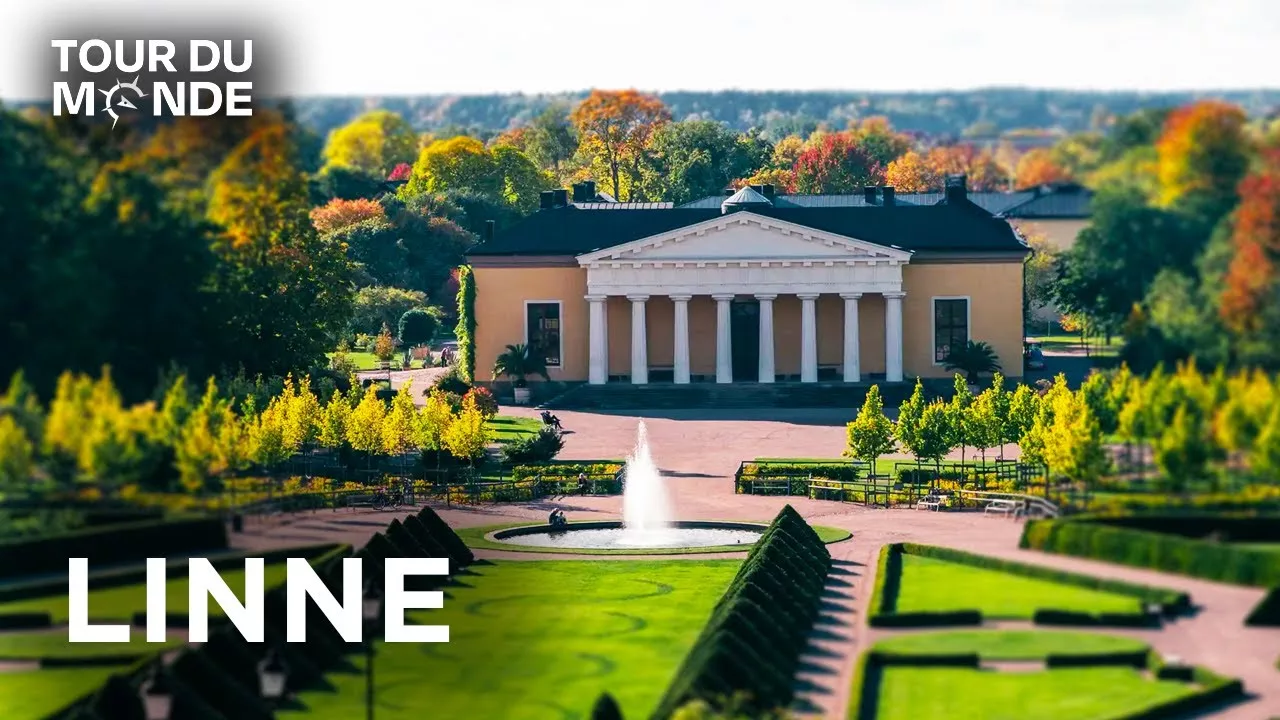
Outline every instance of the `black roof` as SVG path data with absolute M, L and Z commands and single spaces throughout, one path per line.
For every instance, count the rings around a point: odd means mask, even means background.
M 1000 212 L 1000 217 L 1030 219 L 1034 218 L 1049 219 L 1086 219 L 1090 217 L 1093 192 L 1082 186 L 1071 182 L 1037 188 L 1028 192 L 1029 198 Z
M 753 207 L 748 212 L 832 233 L 907 250 L 948 251 L 1024 252 L 1026 248 L 1008 224 L 971 203 L 921 206 Z M 584 254 L 721 217 L 721 208 L 636 209 L 608 212 L 575 208 L 571 205 L 539 211 L 520 222 L 499 232 L 493 239 L 471 249 L 470 256 L 559 256 Z

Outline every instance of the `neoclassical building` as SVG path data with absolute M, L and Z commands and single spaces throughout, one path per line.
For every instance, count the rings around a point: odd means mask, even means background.
M 469 255 L 476 282 L 476 376 L 490 382 L 494 360 L 508 344 L 525 343 L 545 355 L 552 380 L 589 383 L 900 382 L 912 377 L 946 377 L 943 363 L 952 344 L 972 340 L 991 343 L 1007 376 L 1022 376 L 1023 260 L 1029 250 L 1011 225 L 968 199 L 963 177 L 954 177 L 941 197 L 923 205 L 895 195 L 893 188 L 868 188 L 856 195 L 782 195 L 766 184 L 676 207 L 668 203 L 619 203 L 596 191 L 592 182 L 543 194 L 541 211 L 480 243 Z

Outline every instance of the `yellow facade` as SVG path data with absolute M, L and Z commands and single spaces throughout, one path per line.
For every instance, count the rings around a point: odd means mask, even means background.
M 1022 263 L 1015 259 L 983 262 L 966 261 L 914 263 L 903 268 L 903 369 L 906 376 L 945 377 L 951 374 L 933 360 L 933 298 L 966 298 L 969 302 L 969 339 L 987 342 L 994 348 L 1006 377 L 1022 376 Z M 588 375 L 588 332 L 587 271 L 579 266 L 540 267 L 536 266 L 496 267 L 476 266 L 476 376 L 479 381 L 493 381 L 492 363 L 508 344 L 525 343 L 525 305 L 530 302 L 559 302 L 561 309 L 562 365 L 548 371 L 553 381 L 585 382 Z M 797 297 L 783 295 L 774 300 L 775 365 L 777 376 L 799 376 L 801 349 L 801 302 Z M 695 296 L 689 303 L 690 372 L 694 377 L 715 375 L 716 304 L 709 296 Z M 860 368 L 863 376 L 885 373 L 885 298 L 877 294 L 865 294 L 859 301 Z M 646 338 L 650 369 L 671 369 L 674 356 L 674 303 L 667 297 L 653 296 L 646 303 Z M 838 295 L 821 295 L 816 304 L 818 367 L 840 370 L 843 354 L 843 301 Z M 608 375 L 628 375 L 630 371 L 632 306 L 625 297 L 610 297 L 607 303 Z

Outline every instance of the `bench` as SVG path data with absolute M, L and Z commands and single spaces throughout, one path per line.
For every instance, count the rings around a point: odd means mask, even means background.
M 357 507 L 372 507 L 374 503 L 375 494 L 371 493 L 360 493 L 356 494 L 348 494 L 340 495 L 334 505 L 335 511 L 340 507 L 347 507 L 353 509 Z
M 770 491 L 778 491 L 784 494 L 790 495 L 791 480 L 784 478 L 782 479 L 752 479 L 747 481 L 749 484 L 749 494 L 774 494 Z
M 937 511 L 941 510 L 946 500 L 944 496 L 933 494 L 929 494 L 917 500 L 914 508 L 918 510 L 923 509 Z
M 988 501 L 984 509 L 984 514 L 993 514 L 1016 517 L 1019 513 L 1019 504 L 1011 500 L 996 499 Z

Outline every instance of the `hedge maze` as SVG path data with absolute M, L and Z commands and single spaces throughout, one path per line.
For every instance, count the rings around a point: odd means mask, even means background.
M 737 697 L 756 716 L 787 707 L 793 698 L 793 679 L 810 630 L 817 615 L 832 559 L 822 540 L 789 504 L 779 512 L 748 556 L 714 610 L 709 621 L 682 664 L 652 716 L 656 720 L 666 720 L 689 701 L 702 700 L 714 703 Z

